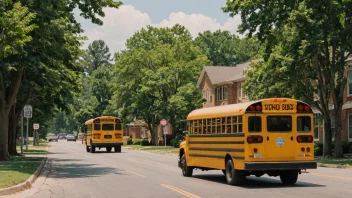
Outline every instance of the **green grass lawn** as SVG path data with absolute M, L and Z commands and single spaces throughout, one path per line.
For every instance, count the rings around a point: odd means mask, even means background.
M 18 157 L 12 157 L 12 161 L 0 162 L 0 189 L 16 185 L 23 182 L 27 179 L 33 174 L 40 164 L 43 158 L 37 158 L 25 157 L 22 156 Z
M 167 146 L 165 149 L 165 146 L 149 146 L 133 145 L 127 145 L 123 147 L 129 147 L 136 150 L 142 150 L 152 152 L 159 153 L 163 154 L 164 153 L 178 154 L 179 153 L 179 149 L 177 148 L 171 147 L 173 146 Z
M 345 165 L 352 166 L 352 159 L 350 158 L 342 159 L 326 158 L 320 158 L 316 159 L 316 162 L 324 164 L 330 164 L 341 165 Z
M 32 157 L 38 155 L 45 155 L 48 153 L 47 148 L 49 143 L 41 141 L 38 146 L 33 146 L 30 143 L 27 151 L 24 145 L 23 150 L 23 156 L 11 156 L 11 160 L 4 162 L 0 162 L 0 189 L 16 185 L 21 183 L 28 179 L 36 170 L 39 166 L 43 157 Z M 20 155 L 20 146 L 15 147 Z M 32 156 L 30 157 L 26 155 Z

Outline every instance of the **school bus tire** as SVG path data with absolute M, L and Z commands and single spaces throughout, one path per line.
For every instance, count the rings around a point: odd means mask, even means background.
M 90 152 L 90 148 L 87 144 L 86 147 L 86 152 Z
M 187 177 L 191 177 L 193 173 L 193 168 L 188 166 L 187 165 L 186 158 L 184 154 L 181 157 L 181 168 L 183 176 Z
M 106 147 L 107 152 L 109 152 L 110 153 L 112 149 L 112 147 Z
M 115 146 L 114 150 L 115 148 L 115 152 L 121 153 L 121 145 L 117 146 Z
M 293 185 L 297 182 L 298 176 L 298 171 L 294 170 L 289 170 L 291 171 L 282 171 L 280 174 L 280 179 L 284 185 Z
M 244 184 L 246 179 L 246 175 L 245 175 L 239 171 L 235 169 L 234 168 L 233 160 L 232 159 L 228 159 L 226 163 L 226 175 L 225 173 L 226 180 L 229 185 L 232 185 L 239 186 Z

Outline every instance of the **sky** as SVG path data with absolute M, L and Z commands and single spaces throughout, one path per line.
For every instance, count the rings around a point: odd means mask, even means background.
M 193 37 L 197 37 L 198 34 L 207 30 L 214 31 L 219 30 L 226 30 L 237 34 L 237 27 L 240 22 L 240 16 L 230 17 L 228 13 L 225 13 L 220 9 L 226 5 L 226 0 L 121 0 L 124 4 L 117 9 L 109 8 L 104 8 L 105 13 L 105 17 L 101 18 L 104 24 L 101 26 L 95 25 L 79 16 L 79 11 L 75 11 L 76 20 L 81 23 L 82 27 L 85 31 L 83 35 L 87 36 L 89 40 L 85 41 L 84 48 L 87 48 L 89 44 L 95 40 L 103 39 L 108 46 L 112 54 L 121 50 L 126 49 L 125 44 L 126 40 L 132 36 L 137 31 L 144 27 L 151 25 L 157 27 L 171 27 L 178 23 L 184 26 L 189 30 Z

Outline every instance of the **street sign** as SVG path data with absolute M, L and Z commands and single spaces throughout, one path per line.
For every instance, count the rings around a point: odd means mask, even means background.
M 24 117 L 28 118 L 32 118 L 32 106 L 30 105 L 25 105 L 24 110 Z
M 164 135 L 168 135 L 169 134 L 168 131 L 168 127 L 163 127 L 163 133 Z
M 36 130 L 40 129 L 39 128 L 39 124 L 33 124 L 33 128 Z
M 167 122 L 165 119 L 162 119 L 160 122 L 161 125 L 166 126 Z

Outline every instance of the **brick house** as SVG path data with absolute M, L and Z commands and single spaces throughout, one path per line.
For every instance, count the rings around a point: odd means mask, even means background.
M 202 71 L 198 80 L 197 84 L 197 88 L 201 90 L 203 97 L 207 100 L 203 104 L 203 108 L 223 105 L 232 104 L 248 101 L 248 97 L 243 91 L 242 86 L 241 86 L 245 79 L 243 71 L 249 68 L 250 62 L 245 63 L 234 66 L 205 66 Z
M 247 96 L 242 89 L 241 84 L 247 79 L 243 72 L 250 68 L 250 62 L 246 62 L 235 66 L 205 66 L 202 71 L 198 79 L 197 88 L 201 91 L 203 96 L 207 100 L 203 104 L 203 108 L 239 103 L 249 101 Z M 352 67 L 348 67 L 344 72 L 344 76 L 348 77 L 347 84 L 344 90 L 344 94 L 342 112 L 342 142 L 352 142 Z M 314 141 L 323 143 L 324 140 L 323 119 L 319 110 L 313 107 L 315 128 L 314 133 Z M 332 99 L 331 102 L 330 108 L 331 112 L 332 128 L 334 130 L 335 126 L 334 121 Z M 352 56 L 348 61 L 348 65 L 352 66 Z

